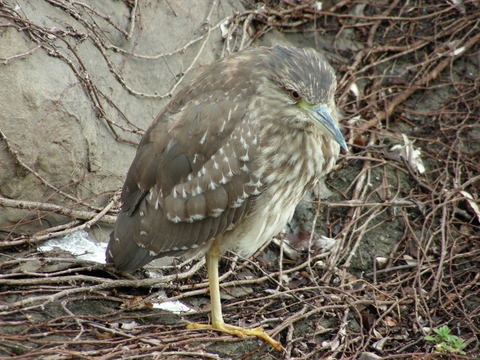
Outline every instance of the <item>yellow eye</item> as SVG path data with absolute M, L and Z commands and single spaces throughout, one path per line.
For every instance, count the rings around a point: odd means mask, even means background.
M 289 93 L 291 98 L 295 101 L 298 102 L 298 101 L 302 100 L 302 98 L 300 94 L 295 90 L 288 90 Z

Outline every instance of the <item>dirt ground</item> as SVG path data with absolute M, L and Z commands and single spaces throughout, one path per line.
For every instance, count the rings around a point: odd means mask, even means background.
M 42 233 L 24 234 L 4 230 L 0 231 L 0 359 L 401 359 L 480 359 L 480 6 L 477 1 L 341 1 L 334 5 L 282 0 L 265 2 L 264 6 L 248 2 L 249 9 L 230 18 L 225 47 L 232 51 L 246 45 L 277 37 L 323 49 L 338 74 L 337 102 L 350 152 L 342 154 L 335 169 L 325 181 L 330 197 L 318 199 L 318 191 L 300 205 L 290 232 L 282 234 L 252 259 L 240 259 L 229 253 L 221 262 L 224 315 L 229 323 L 250 327 L 262 327 L 286 348 L 281 354 L 256 339 L 240 339 L 207 331 L 186 330 L 187 322 L 206 322 L 209 315 L 206 273 L 201 260 L 160 268 L 165 278 L 151 278 L 144 269 L 132 275 L 120 274 L 100 264 L 79 260 L 64 252 L 39 253 L 35 247 L 56 230 L 48 227 Z M 159 295 L 188 304 L 197 312 L 178 315 L 152 307 Z M 424 339 L 446 325 L 462 345 L 445 348 L 446 342 Z M 73 231 L 86 222 L 73 218 L 64 228 Z M 116 207 L 106 213 L 115 216 Z

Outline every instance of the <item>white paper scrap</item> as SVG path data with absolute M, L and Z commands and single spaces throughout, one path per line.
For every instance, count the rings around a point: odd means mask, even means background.
M 58 249 L 66 251 L 70 253 L 74 256 L 80 259 L 101 263 L 105 263 L 105 253 L 107 244 L 105 243 L 98 242 L 90 238 L 88 232 L 84 230 L 82 230 L 69 234 L 59 238 L 54 238 L 43 243 L 37 248 L 39 251 L 44 252 L 51 251 L 55 249 Z

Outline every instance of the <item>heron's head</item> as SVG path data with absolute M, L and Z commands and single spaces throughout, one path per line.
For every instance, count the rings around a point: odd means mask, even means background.
M 274 85 L 268 90 L 272 93 L 267 98 L 276 104 L 271 106 L 275 112 L 290 126 L 307 129 L 316 128 L 326 135 L 332 137 L 343 149 L 347 150 L 347 145 L 336 120 L 336 108 L 334 98 L 336 87 L 336 79 L 333 69 L 324 57 L 312 49 L 302 49 L 276 46 L 272 48 L 266 58 L 269 79 Z

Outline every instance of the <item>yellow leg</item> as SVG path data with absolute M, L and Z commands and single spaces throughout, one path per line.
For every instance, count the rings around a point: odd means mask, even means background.
M 230 325 L 224 323 L 223 318 L 221 304 L 219 283 L 218 262 L 219 264 L 220 253 L 219 248 L 216 242 L 214 242 L 206 255 L 206 262 L 209 281 L 209 285 L 211 305 L 211 324 L 209 325 L 193 323 L 187 326 L 188 329 L 213 329 L 221 332 L 240 337 L 247 336 L 254 336 L 262 339 L 273 346 L 276 350 L 280 351 L 284 350 L 281 344 L 273 339 L 260 328 L 248 329 Z

